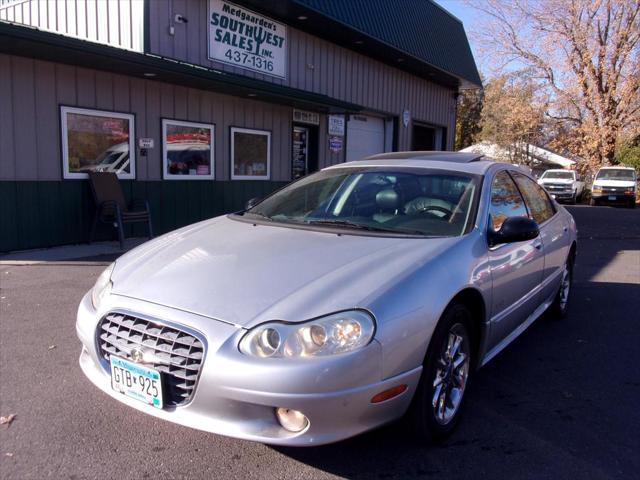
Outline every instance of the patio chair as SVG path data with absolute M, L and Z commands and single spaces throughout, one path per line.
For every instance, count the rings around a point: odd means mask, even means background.
M 90 185 L 97 208 L 94 217 L 90 234 L 89 243 L 93 241 L 98 221 L 112 225 L 116 228 L 121 249 L 124 249 L 124 224 L 147 222 L 149 239 L 153 238 L 153 233 L 149 203 L 145 200 L 134 200 L 129 207 L 126 203 L 122 189 L 116 174 L 112 172 L 88 172 Z

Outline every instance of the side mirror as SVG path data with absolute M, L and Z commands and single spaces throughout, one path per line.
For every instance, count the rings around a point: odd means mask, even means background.
M 503 223 L 499 231 L 496 232 L 490 231 L 489 236 L 489 243 L 491 247 L 499 244 L 511 243 L 531 240 L 539 236 L 539 228 L 536 222 L 530 218 L 517 216 L 518 217 L 508 217 Z
M 249 210 L 250 209 L 256 205 L 261 201 L 261 198 L 259 197 L 253 197 L 246 202 L 245 206 L 245 210 Z

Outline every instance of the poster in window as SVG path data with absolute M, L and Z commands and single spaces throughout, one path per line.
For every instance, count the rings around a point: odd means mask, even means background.
M 258 179 L 265 180 L 270 178 L 270 143 L 271 133 L 267 131 L 255 130 L 232 127 L 231 132 L 232 179 Z
M 308 141 L 309 129 L 302 127 L 294 126 L 293 130 L 292 147 L 292 179 L 296 179 L 306 175 L 308 167 Z
M 128 114 L 69 107 L 61 107 L 62 144 L 63 156 L 63 177 L 67 179 L 78 179 L 87 178 L 87 172 L 112 172 L 125 179 L 135 178 L 134 119 L 133 114 Z
M 163 168 L 164 178 L 169 180 L 178 179 L 185 180 L 189 179 L 200 180 L 213 179 L 215 171 L 214 160 L 214 125 L 164 119 L 162 123 L 163 129 Z

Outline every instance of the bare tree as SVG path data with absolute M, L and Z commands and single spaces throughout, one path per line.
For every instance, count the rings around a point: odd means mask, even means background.
M 480 138 L 502 147 L 508 154 L 508 162 L 530 165 L 531 159 L 528 149 L 528 145 L 540 143 L 543 137 L 544 115 L 546 108 L 545 98 L 536 93 L 536 85 L 529 80 L 518 75 L 511 74 L 499 76 L 486 83 L 484 90 L 484 99 L 481 115 L 481 127 Z
M 613 163 L 616 143 L 621 135 L 640 128 L 640 0 L 469 0 L 473 7 L 485 13 L 487 21 L 476 33 L 485 53 L 498 71 L 523 73 L 547 91 L 549 100 L 548 119 L 563 131 L 571 130 L 574 135 L 564 135 L 566 145 L 557 145 L 585 159 L 582 169 Z

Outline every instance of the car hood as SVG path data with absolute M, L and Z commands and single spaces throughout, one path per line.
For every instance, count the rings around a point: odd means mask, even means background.
M 595 180 L 592 186 L 609 187 L 631 187 L 635 186 L 636 182 L 632 180 Z
M 344 309 L 363 307 L 403 277 L 453 245 L 460 238 L 409 238 L 351 235 L 248 223 L 224 217 L 219 217 L 171 233 L 146 243 L 118 259 L 112 277 L 114 294 L 127 296 L 187 311 L 244 327 L 249 327 L 267 320 L 301 321 Z
M 546 183 L 565 184 L 571 184 L 575 181 L 571 179 L 564 179 L 550 178 L 547 178 L 539 180 L 539 183 Z

